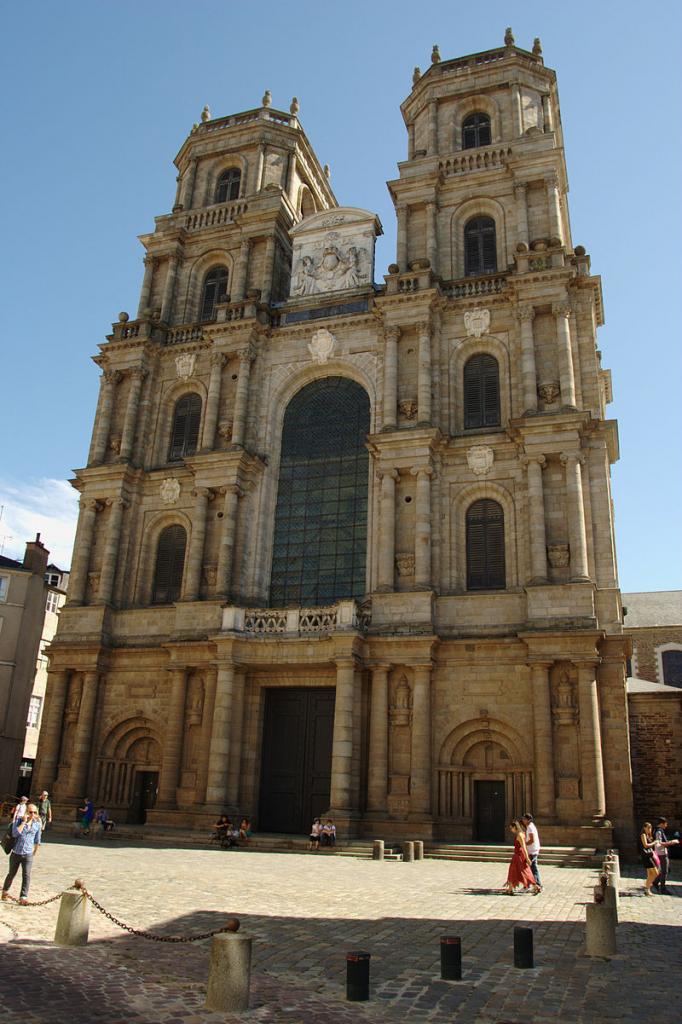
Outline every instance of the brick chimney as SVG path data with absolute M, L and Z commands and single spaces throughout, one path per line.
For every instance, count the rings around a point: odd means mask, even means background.
M 34 573 L 43 576 L 47 566 L 49 556 L 49 552 L 42 543 L 40 539 L 40 533 L 37 533 L 35 541 L 26 543 L 26 548 L 22 566 Z

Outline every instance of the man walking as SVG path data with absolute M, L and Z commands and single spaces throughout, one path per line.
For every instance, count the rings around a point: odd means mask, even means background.
M 538 857 L 540 850 L 540 843 L 538 830 L 534 822 L 532 814 L 525 812 L 521 819 L 523 825 L 525 830 L 526 848 L 530 859 L 530 867 L 539 891 L 542 891 L 542 885 L 539 872 L 538 863 Z
M 662 894 L 669 895 L 670 891 L 666 888 L 666 883 L 669 872 L 669 861 L 668 846 L 675 845 L 680 841 L 676 839 L 668 840 L 666 833 L 668 823 L 666 818 L 659 818 L 654 829 L 654 838 L 656 845 L 655 850 L 658 855 L 660 863 L 659 873 L 652 885 L 653 889 Z
M 49 795 L 47 791 L 43 791 L 40 795 L 37 805 L 43 831 L 45 830 L 46 826 L 52 822 L 51 803 L 49 799 Z
M 22 871 L 22 879 L 19 903 L 23 905 L 27 905 L 29 891 L 33 856 L 41 841 L 41 835 L 42 829 L 37 806 L 33 804 L 28 804 L 25 815 L 18 822 L 14 822 L 12 828 L 12 834 L 15 838 L 15 844 L 9 856 L 9 869 L 3 885 L 1 900 L 7 900 L 10 888 L 20 866 Z

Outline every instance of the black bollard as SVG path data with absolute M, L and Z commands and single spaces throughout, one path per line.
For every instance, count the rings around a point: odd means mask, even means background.
M 346 953 L 347 969 L 346 994 L 348 1001 L 365 1001 L 369 999 L 370 953 L 362 951 L 354 951 Z
M 452 936 L 441 936 L 440 940 L 441 962 L 441 979 L 446 980 L 461 980 L 462 975 L 461 964 L 461 938 Z
M 533 949 L 533 932 L 531 928 L 518 927 L 514 927 L 514 966 L 517 968 L 533 968 L 534 964 Z

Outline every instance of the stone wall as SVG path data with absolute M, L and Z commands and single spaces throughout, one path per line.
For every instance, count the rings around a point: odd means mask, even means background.
M 680 757 L 682 746 L 682 691 L 670 693 L 659 692 L 630 694 L 628 698 L 629 722 L 633 775 L 633 790 L 636 820 L 638 825 L 645 820 L 653 821 L 662 814 L 678 826 L 682 823 L 682 763 Z

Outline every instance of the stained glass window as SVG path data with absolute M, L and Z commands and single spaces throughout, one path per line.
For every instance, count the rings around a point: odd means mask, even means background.
M 339 599 L 358 598 L 365 594 L 369 455 L 365 446 L 370 417 L 369 399 L 365 391 L 354 382 L 340 377 L 330 377 L 307 385 L 290 402 L 284 417 L 279 483 L 275 520 L 270 602 L 275 607 L 328 605 Z

